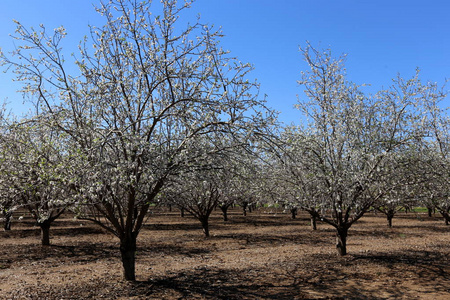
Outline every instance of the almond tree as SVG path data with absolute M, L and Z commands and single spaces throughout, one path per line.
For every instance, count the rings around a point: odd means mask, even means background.
M 16 211 L 18 207 L 17 208 L 16 202 L 14 196 L 10 194 L 11 191 L 7 185 L 4 185 L 4 181 L 1 177 L 5 176 L 2 174 L 3 176 L 0 177 L 0 190 L 2 194 L 2 198 L 0 198 L 0 216 L 2 220 L 4 223 L 3 227 L 5 231 L 7 231 L 11 230 L 11 224 L 12 218 L 14 211 Z
M 11 230 L 11 225 L 12 215 L 14 211 L 18 208 L 16 200 L 17 195 L 17 191 L 14 189 L 12 189 L 7 179 L 8 177 L 7 166 L 7 162 L 3 155 L 0 155 L 0 191 L 1 195 L 0 202 L 0 216 L 4 223 L 3 227 L 5 231 Z M 0 139 L 0 153 L 4 153 L 4 150 L 9 146 L 5 142 L 5 138 L 8 133 L 6 129 L 6 124 L 2 124 Z
M 414 162 L 412 160 L 404 158 L 405 159 L 397 158 L 396 162 L 389 167 L 385 166 L 385 188 L 388 192 L 379 198 L 377 202 L 373 204 L 374 209 L 380 212 L 386 216 L 388 228 L 391 228 L 393 219 L 398 212 L 406 207 L 411 207 L 411 204 L 416 203 L 417 194 L 415 192 L 414 186 L 417 182 L 413 172 L 411 172 L 411 166 Z M 402 154 L 408 154 L 407 150 Z
M 2 163 L 0 167 L 1 175 L 1 188 L 4 192 L 4 196 L 11 201 L 9 206 L 14 209 L 22 207 L 28 210 L 41 230 L 41 244 L 45 246 L 50 245 L 50 228 L 52 224 L 73 202 L 70 189 L 69 163 L 68 151 L 63 144 L 63 138 L 49 128 L 39 126 L 33 119 L 25 122 L 12 124 L 6 134 L 2 135 L 2 148 L 0 155 Z
M 430 93 L 436 96 L 425 101 L 426 111 L 426 121 L 425 123 L 429 133 L 427 137 L 422 140 L 416 150 L 416 162 L 412 167 L 418 183 L 416 193 L 422 204 L 428 207 L 434 207 L 440 212 L 444 219 L 446 225 L 450 224 L 450 191 L 449 187 L 450 181 L 450 120 L 447 112 L 447 108 L 443 108 L 443 101 L 448 94 L 435 84 L 430 84 Z
M 417 125 L 419 116 L 416 109 L 419 102 L 425 97 L 429 97 L 427 88 L 421 85 L 417 75 L 406 81 L 398 77 L 391 88 L 382 91 L 373 96 L 367 96 L 361 92 L 361 87 L 347 81 L 344 65 L 344 57 L 333 58 L 330 50 L 321 52 L 309 46 L 302 50 L 304 57 L 311 70 L 302 74 L 302 79 L 298 82 L 303 86 L 308 100 L 300 101 L 297 107 L 304 115 L 307 124 L 303 127 L 293 128 L 291 136 L 287 140 L 284 165 L 288 174 L 296 184 L 297 200 L 301 208 L 315 213 L 324 222 L 334 227 L 337 233 L 337 250 L 339 255 L 346 255 L 347 251 L 346 243 L 349 228 L 366 213 L 369 208 L 392 188 L 385 189 L 386 171 L 397 153 L 417 136 L 423 134 Z
M 173 202 L 200 221 L 204 234 L 207 239 L 210 235 L 209 224 L 209 219 L 211 214 L 217 206 L 220 200 L 223 196 L 223 187 L 222 187 L 224 172 L 221 170 L 212 167 L 212 169 L 202 170 L 198 170 L 195 172 L 191 172 L 181 177 L 180 181 L 174 184 L 168 193 L 172 203 Z
M 271 120 L 271 113 L 265 114 L 263 104 L 257 97 L 257 85 L 246 78 L 252 66 L 240 62 L 221 49 L 219 43 L 221 33 L 198 21 L 186 26 L 178 22 L 179 16 L 192 4 L 187 1 L 180 3 L 174 0 L 162 0 L 162 15 L 152 14 L 154 3 L 120 0 L 111 0 L 96 9 L 105 17 L 105 26 L 90 28 L 90 36 L 80 46 L 80 52 L 75 62 L 79 71 L 71 74 L 72 66 L 67 67 L 60 42 L 66 34 L 64 28 L 57 28 L 53 35 L 48 35 L 42 25 L 39 31 L 24 28 L 19 22 L 16 33 L 17 48 L 12 57 L 2 55 L 3 63 L 13 69 L 25 85 L 23 91 L 31 95 L 40 111 L 50 115 L 49 125 L 57 127 L 71 138 L 71 142 L 78 155 L 76 164 L 79 178 L 74 188 L 77 194 L 79 217 L 93 221 L 118 237 L 125 280 L 135 280 L 135 263 L 136 241 L 151 204 L 171 179 L 204 159 L 194 148 L 197 136 L 208 135 L 213 140 L 220 140 L 222 135 L 240 130 L 250 133 L 265 127 L 265 123 Z
M 416 162 L 415 169 L 417 173 L 418 183 L 416 189 L 416 197 L 422 205 L 428 207 L 430 206 L 435 207 L 444 219 L 446 225 L 450 224 L 450 195 L 448 187 L 449 165 L 448 160 L 443 158 L 441 153 L 434 151 L 422 150 L 417 161 Z

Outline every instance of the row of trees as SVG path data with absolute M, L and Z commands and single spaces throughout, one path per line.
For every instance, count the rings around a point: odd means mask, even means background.
M 66 34 L 62 27 L 49 34 L 42 25 L 39 30 L 27 29 L 17 22 L 16 49 L 12 54 L 1 53 L 2 64 L 13 71 L 23 84 L 23 91 L 35 105 L 35 111 L 22 120 L 2 115 L 0 142 L 0 168 L 1 210 L 7 215 L 18 207 L 27 207 L 42 230 L 42 245 L 48 245 L 50 224 L 69 208 L 81 219 L 91 220 L 119 238 L 125 280 L 135 280 L 135 255 L 138 236 L 152 204 L 165 202 L 177 205 L 198 218 L 208 236 L 208 217 L 217 205 L 226 213 L 229 206 L 236 202 L 243 206 L 256 201 L 279 202 L 308 211 L 313 217 L 336 227 L 338 253 L 345 255 L 348 229 L 372 207 L 388 209 L 406 198 L 427 200 L 448 218 L 450 206 L 446 189 L 449 172 L 447 116 L 438 105 L 446 96 L 436 85 L 421 82 L 417 74 L 410 80 L 396 79 L 393 86 L 374 95 L 365 95 L 359 86 L 347 81 L 342 58 L 334 59 L 329 51 L 321 52 L 309 46 L 301 51 L 310 67 L 299 83 L 306 88 L 307 101 L 299 100 L 298 108 L 304 115 L 305 125 L 278 128 L 275 115 L 259 97 L 257 84 L 248 80 L 251 65 L 241 63 L 219 47 L 221 33 L 199 22 L 182 27 L 178 19 L 191 3 L 172 0 L 162 1 L 162 16 L 151 14 L 152 3 L 122 0 L 113 0 L 96 8 L 106 19 L 104 27 L 90 27 L 90 36 L 79 47 L 79 53 L 68 67 L 61 44 Z

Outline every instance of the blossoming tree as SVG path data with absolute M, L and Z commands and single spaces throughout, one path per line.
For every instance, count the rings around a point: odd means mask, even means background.
M 30 93 L 41 111 L 53 117 L 48 120 L 49 125 L 56 127 L 71 138 L 72 146 L 77 151 L 78 179 L 74 187 L 77 196 L 79 217 L 93 221 L 118 236 L 125 280 L 135 280 L 135 263 L 136 241 L 151 204 L 170 179 L 200 161 L 194 146 L 197 136 L 208 135 L 213 139 L 220 140 L 221 135 L 239 130 L 250 133 L 264 127 L 271 114 L 258 99 L 257 84 L 247 79 L 251 66 L 240 62 L 221 49 L 219 43 L 221 33 L 198 21 L 184 26 L 177 20 L 192 3 L 172 0 L 161 1 L 161 15 L 151 13 L 155 3 L 120 0 L 111 0 L 96 8 L 105 19 L 105 26 L 90 28 L 90 36 L 80 46 L 80 52 L 75 62 L 79 71 L 71 73 L 60 44 L 66 33 L 63 28 L 57 28 L 53 35 L 48 35 L 43 27 L 38 31 L 25 29 L 18 21 L 16 37 L 18 46 L 12 57 L 2 54 L 3 63 L 13 69 L 24 83 L 24 92 Z
M 291 188 L 300 207 L 308 211 L 336 229 L 337 250 L 340 255 L 346 255 L 347 251 L 346 243 L 349 228 L 366 213 L 369 208 L 397 185 L 386 185 L 392 164 L 397 158 L 396 154 L 406 149 L 408 145 L 424 134 L 423 128 L 419 126 L 420 122 L 419 104 L 427 97 L 432 97 L 427 86 L 421 84 L 417 74 L 411 80 L 405 80 L 400 77 L 395 79 L 392 87 L 373 96 L 368 96 L 361 92 L 361 87 L 347 81 L 344 65 L 344 57 L 334 58 L 329 50 L 325 51 L 317 50 L 309 46 L 301 50 L 311 70 L 303 73 L 299 83 L 305 87 L 306 100 L 300 101 L 297 107 L 303 114 L 306 121 L 303 126 L 292 128 L 286 132 L 284 154 L 281 158 L 282 165 L 291 183 Z

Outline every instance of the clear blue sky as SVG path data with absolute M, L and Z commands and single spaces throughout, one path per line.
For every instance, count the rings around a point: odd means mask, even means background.
M 340 0 L 197 0 L 191 9 L 192 14 L 201 14 L 202 22 L 221 26 L 225 36 L 222 46 L 242 61 L 252 63 L 256 69 L 251 75 L 261 83 L 261 96 L 267 93 L 269 105 L 282 113 L 280 118 L 284 123 L 298 122 L 301 114 L 292 107 L 297 101 L 297 95 L 303 96 L 302 88 L 297 85 L 301 70 L 307 69 L 298 49 L 309 41 L 315 46 L 323 48 L 330 47 L 336 56 L 347 52 L 347 67 L 349 79 L 357 83 L 369 83 L 373 85 L 367 90 L 372 92 L 389 85 L 392 79 L 399 73 L 406 77 L 412 76 L 417 66 L 421 69 L 421 78 L 443 84 L 446 78 L 450 78 L 450 0 L 444 0 Z M 102 25 L 104 20 L 92 9 L 92 4 L 99 1 L 89 0 L 70 1 L 66 0 L 2 0 L 0 14 L 0 46 L 5 51 L 11 50 L 13 43 L 8 34 L 13 33 L 15 27 L 11 19 L 16 19 L 27 25 L 37 27 L 41 22 L 51 29 L 64 25 L 70 38 L 66 43 L 68 52 L 77 52 L 76 44 L 88 31 L 87 24 Z M 13 110 L 19 113 L 23 110 L 22 97 L 14 92 L 17 87 L 12 84 L 8 75 L 0 74 L 0 100 L 8 99 Z

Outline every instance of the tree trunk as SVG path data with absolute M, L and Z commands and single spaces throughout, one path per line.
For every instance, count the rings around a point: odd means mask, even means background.
M 336 244 L 337 251 L 340 256 L 343 256 L 347 255 L 347 250 L 346 246 L 348 232 L 348 228 L 344 227 L 339 227 L 338 229 L 337 227 Z
M 39 223 L 39 226 L 41 230 L 41 245 L 45 246 L 49 246 L 50 244 L 50 234 L 49 236 L 51 222 L 47 221 L 43 221 L 45 222 Z
M 228 212 L 228 206 L 220 206 L 220 208 L 222 211 L 223 215 L 223 219 L 225 222 L 228 221 L 228 215 L 227 210 Z
M 210 237 L 209 226 L 209 218 L 207 217 L 202 217 L 200 221 L 201 221 L 202 226 L 203 230 L 204 233 L 206 238 Z
M 135 265 L 136 243 L 136 237 L 132 234 L 120 241 L 120 249 L 122 261 L 124 279 L 130 281 L 136 281 L 135 270 Z
M 444 211 L 441 211 L 442 216 L 444 217 L 445 225 L 449 225 L 450 221 L 450 214 Z
M 392 222 L 393 216 L 389 215 L 387 215 L 388 227 L 391 228 L 392 228 Z
M 311 215 L 311 229 L 313 230 L 317 230 L 317 219 L 315 215 Z
M 243 216 L 247 216 L 247 210 L 248 204 L 247 202 L 243 202 L 242 205 L 243 212 Z
M 184 208 L 180 208 L 180 215 L 183 219 L 185 216 L 185 212 Z
M 291 208 L 291 217 L 292 219 L 296 219 L 296 217 L 298 209 L 295 207 L 293 208 Z
M 389 212 L 386 213 L 388 223 L 388 227 L 391 228 L 392 228 L 392 220 L 394 217 L 394 212 L 389 211 Z
M 428 213 L 428 217 L 432 217 L 433 209 L 432 207 L 427 207 Z
M 4 213 L 5 218 L 4 225 L 4 230 L 7 231 L 11 230 L 11 220 L 12 214 L 11 212 L 8 212 Z

